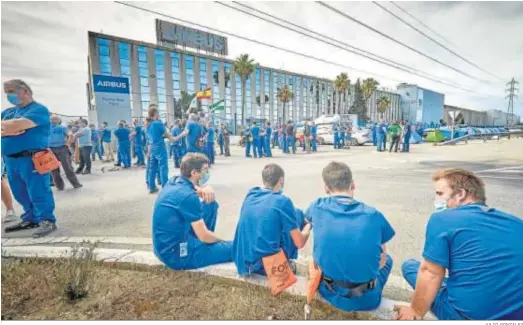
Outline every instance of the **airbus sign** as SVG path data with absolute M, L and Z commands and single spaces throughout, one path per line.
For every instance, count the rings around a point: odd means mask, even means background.
M 116 93 L 129 94 L 129 82 L 128 78 L 117 77 L 102 75 L 93 75 L 94 92 L 112 93 Z

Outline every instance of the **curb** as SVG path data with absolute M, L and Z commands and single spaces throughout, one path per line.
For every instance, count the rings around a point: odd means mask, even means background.
M 106 262 L 131 263 L 153 266 L 159 266 L 164 264 L 151 252 L 135 250 L 122 249 L 94 248 L 95 260 Z M 50 258 L 66 258 L 72 256 L 72 248 L 68 247 L 38 246 L 2 246 L 2 257 L 18 257 L 27 258 L 31 257 Z M 259 275 L 255 275 L 247 278 L 242 278 L 237 275 L 236 269 L 233 263 L 226 263 L 193 270 L 192 272 L 200 272 L 212 275 L 242 281 L 261 286 L 268 286 L 266 278 Z M 376 310 L 365 312 L 381 320 L 388 320 L 392 319 L 393 313 L 393 306 L 396 304 L 406 305 L 408 303 L 383 298 L 380 305 Z M 307 279 L 302 276 L 297 276 L 298 282 L 286 291 L 289 293 L 300 296 L 306 296 L 307 288 Z M 63 242 L 65 241 L 55 237 L 54 242 Z M 427 319 L 434 318 L 428 315 Z M 87 248 L 78 248 L 83 249 L 87 250 Z M 323 302 L 327 302 L 322 299 Z

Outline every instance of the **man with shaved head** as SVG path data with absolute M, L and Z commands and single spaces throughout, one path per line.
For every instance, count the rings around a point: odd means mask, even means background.
M 49 147 L 60 162 L 68 180 L 75 189 L 82 187 L 82 186 L 78 180 L 73 168 L 72 163 L 71 154 L 68 147 L 68 137 L 70 133 L 66 127 L 62 125 L 61 120 L 57 115 L 53 114 L 51 117 L 51 133 L 49 141 Z M 52 178 L 55 185 L 58 190 L 64 190 L 65 185 L 61 175 L 60 167 L 51 172 Z
M 49 142 L 51 126 L 51 121 L 49 111 L 45 106 L 33 100 L 33 93 L 30 87 L 22 80 L 17 79 L 4 82 L 4 89 L 7 99 L 13 106 L 2 111 L 1 118 L 2 155 L 4 156 L 7 169 L 7 176 L 15 199 L 22 205 L 24 212 L 19 223 L 5 228 L 5 232 L 11 232 L 39 227 L 33 234 L 33 238 L 47 235 L 56 229 L 54 212 L 55 204 L 50 184 L 51 178 L 49 173 L 35 172 L 35 165 L 32 159 L 37 155 L 43 155 L 49 147 Z

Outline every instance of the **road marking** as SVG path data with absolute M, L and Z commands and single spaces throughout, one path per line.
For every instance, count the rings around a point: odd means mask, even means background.
M 501 172 L 505 170 L 522 169 L 523 169 L 523 166 L 512 166 L 508 167 L 498 168 L 492 169 L 488 169 L 474 172 L 476 173 L 493 172 Z

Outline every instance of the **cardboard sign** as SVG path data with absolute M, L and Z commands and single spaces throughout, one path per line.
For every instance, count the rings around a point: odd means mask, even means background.
M 280 248 L 280 252 L 276 254 L 262 258 L 264 268 L 266 272 L 270 288 L 271 288 L 271 293 L 273 296 L 277 296 L 286 289 L 296 283 L 297 279 L 292 270 L 289 264 L 284 252 Z
M 48 150 L 42 151 L 37 153 L 32 156 L 33 163 L 35 167 L 39 174 L 45 174 L 60 167 L 61 165 L 54 153 Z

